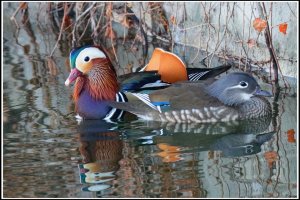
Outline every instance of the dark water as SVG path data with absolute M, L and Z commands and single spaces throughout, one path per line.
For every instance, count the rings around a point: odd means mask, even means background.
M 65 63 L 70 47 L 62 42 L 54 55 L 54 61 L 47 58 L 55 44 L 57 37 L 48 25 L 28 22 L 17 32 L 8 17 L 4 15 L 3 72 L 3 197 L 40 197 L 44 198 L 55 197 L 204 197 L 212 198 L 239 197 L 295 197 L 297 193 L 297 134 L 297 100 L 294 94 L 281 92 L 278 99 L 270 98 L 274 112 L 273 118 L 255 120 L 242 123 L 192 124 L 173 124 L 142 121 L 135 119 L 112 123 L 94 120 L 77 123 L 72 112 L 74 108 L 71 97 L 72 89 L 64 87 L 64 82 L 69 72 Z M 135 65 L 138 63 L 137 55 L 129 51 L 125 54 L 124 48 L 120 45 L 117 50 L 120 63 Z M 8 7 L 7 13 L 14 11 Z

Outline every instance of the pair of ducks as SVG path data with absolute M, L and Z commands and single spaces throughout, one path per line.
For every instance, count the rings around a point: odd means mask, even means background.
M 85 46 L 71 51 L 70 58 L 71 72 L 65 83 L 68 86 L 75 81 L 73 96 L 76 112 L 84 119 L 101 119 L 112 120 L 121 118 L 124 110 L 132 113 L 143 119 L 158 121 L 181 122 L 224 122 L 234 120 L 241 120 L 268 116 L 271 115 L 271 105 L 264 96 L 272 96 L 269 92 L 262 90 L 255 79 L 249 74 L 241 72 L 236 72 L 227 74 L 218 79 L 214 79 L 214 77 L 229 69 L 231 66 L 222 66 L 214 68 L 197 69 L 195 68 L 185 68 L 184 64 L 179 57 L 172 53 L 163 51 L 162 49 L 155 49 L 153 55 L 148 64 L 142 71 L 133 73 L 118 77 L 114 68 L 106 53 L 101 47 L 95 46 Z

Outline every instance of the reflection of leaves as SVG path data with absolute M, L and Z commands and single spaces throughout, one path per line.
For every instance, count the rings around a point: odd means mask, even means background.
M 160 143 L 159 145 L 158 143 L 158 147 L 162 150 L 172 152 L 177 152 L 181 149 L 177 146 L 172 146 L 168 144 L 164 143 Z
M 157 155 L 163 158 L 163 162 L 175 162 L 181 160 L 180 155 L 180 147 L 176 146 L 172 146 L 168 144 L 164 143 L 161 143 L 156 146 L 160 147 L 158 148 L 164 151 L 157 153 Z
M 39 77 L 35 77 L 29 80 L 30 84 L 34 85 L 38 85 L 42 83 L 40 81 L 41 77 L 37 76 Z
M 158 155 L 163 158 L 163 162 L 175 162 L 180 160 L 180 154 L 178 153 L 163 151 L 157 154 Z
M 266 152 L 264 155 L 265 158 L 268 163 L 269 168 L 271 168 L 274 161 L 278 160 L 278 153 L 274 151 L 268 151 L 270 152 Z
M 53 58 L 49 57 L 47 59 L 47 66 L 51 75 L 55 76 L 59 73 L 58 72 L 57 66 Z
M 23 46 L 24 52 L 27 56 L 28 55 L 30 51 L 30 45 L 25 45 Z
M 287 131 L 287 134 L 288 142 L 293 143 L 297 142 L 296 141 L 294 136 L 295 134 L 295 133 L 294 129 L 291 129 Z
M 287 23 L 283 23 L 279 25 L 279 31 L 285 35 L 286 33 L 288 24 Z
M 253 21 L 253 25 L 254 29 L 260 32 L 264 30 L 267 26 L 267 21 L 265 20 L 259 19 L 261 18 L 257 18 Z

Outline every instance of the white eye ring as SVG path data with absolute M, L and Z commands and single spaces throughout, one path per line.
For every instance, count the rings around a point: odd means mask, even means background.
M 238 84 L 243 88 L 244 88 L 248 87 L 248 83 L 244 81 L 242 81 Z

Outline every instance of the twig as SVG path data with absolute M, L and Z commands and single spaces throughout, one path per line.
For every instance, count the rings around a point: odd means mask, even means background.
M 287 3 L 287 4 L 291 12 L 294 16 L 296 19 L 297 17 L 295 13 L 294 13 L 290 6 L 288 2 Z
M 173 24 L 172 31 L 170 34 L 171 36 L 171 52 L 175 51 L 174 50 L 174 45 L 175 43 L 173 33 L 175 32 L 175 28 L 176 28 L 178 27 L 177 22 L 178 7 L 178 2 L 176 2 L 176 7 L 175 18 L 174 23 L 171 24 Z
M 100 27 L 100 25 L 103 15 L 104 11 L 104 7 L 106 6 L 102 5 L 101 15 L 100 16 L 97 24 L 92 34 L 92 37 L 97 37 L 98 36 L 97 31 Z
M 271 57 L 273 61 L 274 78 L 276 88 L 277 87 L 279 87 L 278 78 L 278 70 L 279 70 L 282 76 L 284 82 L 285 88 L 289 88 L 290 87 L 288 83 L 285 80 L 284 76 L 282 74 L 280 67 L 279 62 L 277 58 L 276 53 L 273 46 L 272 42 L 272 38 L 271 37 L 269 25 L 268 21 L 267 20 L 267 25 L 265 33 L 266 43 L 268 47 Z M 260 3 L 259 5 L 266 15 L 266 10 L 265 5 L 262 1 L 262 6 Z
M 245 40 L 245 1 L 243 4 L 243 21 L 242 36 L 242 40 Z M 245 51 L 246 55 L 246 62 L 247 64 L 248 54 L 249 50 L 247 53 Z M 244 71 L 248 70 L 247 69 L 247 65 L 245 65 L 245 67 Z M 243 42 L 242 45 L 243 46 L 244 46 Z
M 84 16 L 95 6 L 97 2 L 95 2 L 88 8 L 80 15 L 78 17 L 76 20 L 76 23 L 78 21 Z
M 126 28 L 127 27 L 123 26 L 123 40 L 122 45 L 126 44 L 125 43 L 126 32 Z M 127 9 L 126 6 L 127 8 L 127 4 L 125 1 L 124 6 L 124 13 L 127 13 Z M 127 21 L 125 20 L 127 20 L 127 16 L 125 14 L 123 20 Z
M 145 14 L 146 12 L 152 14 L 148 11 L 157 10 L 155 9 L 160 9 L 162 7 L 160 6 L 156 6 L 158 7 L 151 8 L 144 11 Z
M 24 5 L 25 4 L 27 3 L 25 2 L 21 3 L 20 2 L 19 6 L 13 14 L 10 19 L 13 21 L 14 21 L 15 25 L 16 25 L 17 29 L 20 29 L 20 26 L 19 26 L 15 17 L 19 11 Z
M 114 45 L 112 35 L 111 33 L 110 39 L 111 45 L 113 49 L 113 50 L 117 63 L 119 63 L 118 59 Z M 112 26 L 111 19 L 109 23 L 110 23 L 109 29 L 110 28 L 112 32 L 113 30 L 112 31 Z
M 186 58 L 186 41 L 187 33 L 188 32 L 184 31 L 184 52 L 183 50 L 184 53 L 183 58 L 184 56 L 184 61 L 187 61 L 185 60 Z M 183 5 L 183 9 L 184 9 L 183 13 L 184 19 L 184 29 L 186 25 L 186 6 L 184 1 Z
M 20 27 L 17 22 L 15 18 L 14 18 L 10 20 L 14 21 L 15 24 L 17 29 L 20 29 Z
M 76 28 L 80 19 L 84 16 L 95 6 L 97 2 L 94 2 L 93 4 L 82 13 L 78 16 L 74 24 L 74 27 L 72 33 L 72 47 L 75 47 L 76 45 L 76 37 L 75 32 L 76 34 Z
M 171 41 L 169 39 L 159 36 L 155 34 L 150 33 L 153 34 L 151 35 L 155 37 L 155 39 L 157 39 L 167 43 L 171 43 Z
M 210 34 L 210 25 L 208 28 L 208 39 L 206 43 L 206 57 L 210 56 L 208 54 L 208 48 L 211 37 L 210 36 L 211 32 Z M 208 18 L 207 15 L 205 7 L 206 7 L 201 1 L 201 4 L 203 8 L 206 19 Z M 207 65 L 204 61 L 206 59 L 203 59 L 203 65 L 207 66 L 205 67 L 210 67 L 208 66 Z
M 58 38 L 54 47 L 50 55 L 50 57 L 52 57 L 56 48 L 57 48 L 58 44 L 61 39 L 62 34 L 64 25 L 66 20 L 65 21 L 68 11 L 67 13 L 68 8 L 67 3 L 64 3 L 64 14 L 61 25 L 60 30 L 60 32 Z
M 191 63 L 193 63 L 196 59 L 198 56 L 200 52 L 201 44 L 201 38 L 202 38 L 201 34 L 199 34 L 200 38 L 199 36 L 199 41 L 196 55 L 195 56 L 192 60 Z M 204 62 L 205 59 L 204 59 L 200 62 Z M 199 33 L 201 33 L 201 29 L 200 28 Z M 200 27 L 202 27 L 201 25 Z
M 209 25 L 210 27 L 212 24 L 216 24 L 214 23 L 204 23 L 202 24 L 193 26 L 185 28 L 181 28 L 178 26 L 176 27 L 180 30 L 178 31 L 186 31 L 187 30 L 196 28 Z
M 203 8 L 205 16 L 205 18 L 208 22 L 208 23 L 214 30 L 216 32 L 215 28 L 210 22 L 209 16 L 210 14 L 211 7 L 211 3 L 209 4 L 208 13 L 207 13 L 205 8 L 207 7 L 205 6 L 204 5 L 201 1 L 201 4 Z
M 90 18 L 87 23 L 83 32 L 79 38 L 78 42 L 79 40 L 80 42 L 83 37 L 86 31 L 91 20 L 91 18 Z
M 216 52 L 220 46 L 226 34 L 227 30 L 225 27 L 222 37 L 220 41 L 219 35 L 218 33 L 217 43 L 215 49 L 212 53 L 212 55 L 210 60 L 208 66 L 210 66 L 215 53 L 216 53 Z M 219 31 L 221 27 L 220 20 L 221 10 L 221 6 L 220 6 L 219 21 Z M 232 15 L 230 16 L 228 17 L 230 18 L 226 17 L 226 24 L 227 26 L 228 22 Z M 234 6 L 233 4 L 233 8 L 232 11 L 233 13 Z
M 113 41 L 112 34 L 110 34 L 110 38 L 113 51 L 114 55 L 116 59 L 116 62 L 119 63 L 118 60 L 114 46 Z M 110 29 L 111 33 L 113 31 L 112 28 L 112 20 L 110 15 L 109 18 L 109 27 L 111 30 Z M 111 6 L 112 7 L 111 3 L 112 4 L 111 2 L 109 3 Z
M 201 40 L 201 34 L 198 35 L 200 35 L 199 42 L 199 47 L 197 48 L 197 52 L 194 58 L 192 59 L 191 63 L 193 63 L 198 56 L 200 52 L 200 50 L 201 46 L 200 48 Z M 213 54 L 214 53 L 209 53 L 211 54 L 208 54 L 199 62 L 202 63 L 205 65 L 205 61 L 209 56 Z M 221 8 L 221 4 L 220 4 L 219 19 L 219 31 L 220 29 L 220 22 Z M 207 25 L 205 24 L 200 24 L 202 25 L 193 26 L 196 27 L 200 27 L 198 26 L 202 27 L 203 25 Z M 219 33 L 218 35 L 218 42 L 219 40 Z M 201 33 L 201 28 L 200 31 Z M 225 36 L 225 31 L 224 34 Z M 192 26 L 191 28 L 193 28 Z
M 144 29 L 143 26 L 142 13 L 144 16 L 144 20 L 145 18 L 145 14 L 144 12 L 140 12 L 140 20 L 136 20 L 134 21 L 138 22 L 139 26 L 139 31 L 140 29 L 141 34 L 144 38 L 144 42 L 142 42 L 143 52 L 143 61 L 142 65 L 144 66 L 147 58 L 148 56 L 148 46 L 149 48 L 148 41 L 147 34 L 146 34 Z M 139 4 L 140 10 L 144 10 L 143 5 L 142 3 Z M 144 21 L 145 23 L 145 20 Z
M 247 52 L 244 46 L 243 42 L 241 44 L 241 46 L 242 48 L 246 57 L 246 60 L 249 60 L 249 57 Z M 237 37 L 240 41 L 242 41 L 244 40 L 241 39 L 239 34 L 237 30 L 235 25 L 233 25 L 234 30 Z M 233 11 L 232 9 L 232 13 L 233 15 Z M 247 68 L 247 64 L 246 62 L 246 66 Z M 233 16 L 232 14 L 231 16 Z
M 15 20 L 15 17 L 19 11 L 23 6 L 24 2 L 22 3 L 20 3 L 19 6 L 13 14 L 10 19 L 13 20 Z

